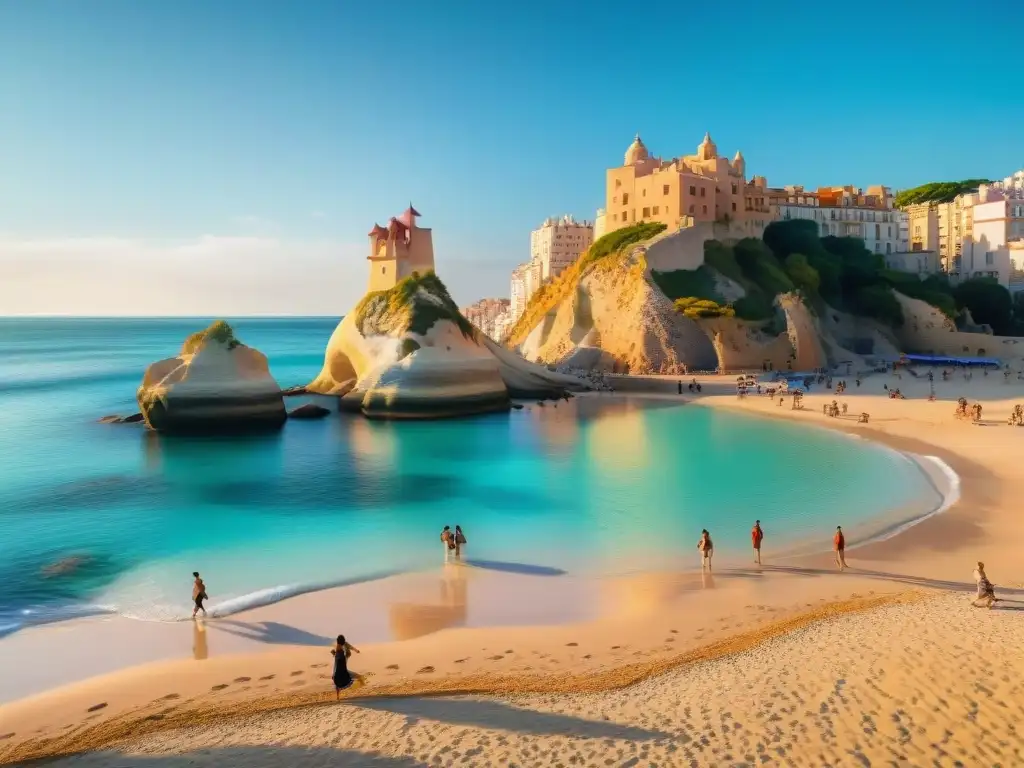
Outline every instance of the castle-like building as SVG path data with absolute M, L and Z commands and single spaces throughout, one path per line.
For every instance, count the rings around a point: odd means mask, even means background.
M 415 272 L 423 273 L 434 270 L 434 256 L 431 229 L 418 227 L 416 219 L 422 215 L 411 205 L 400 217 L 391 217 L 386 228 L 376 224 L 368 234 L 370 241 L 370 268 L 369 291 L 387 290 L 393 287 L 401 280 Z
M 662 222 L 672 228 L 697 222 L 729 223 L 736 232 L 758 237 L 772 218 L 767 196 L 765 179 L 758 176 L 747 183 L 745 160 L 738 150 L 732 160 L 720 156 L 711 136 L 707 133 L 694 154 L 666 160 L 651 155 L 638 134 L 626 151 L 623 166 L 607 170 L 605 209 L 599 212 L 595 228 L 595 237 L 638 222 Z

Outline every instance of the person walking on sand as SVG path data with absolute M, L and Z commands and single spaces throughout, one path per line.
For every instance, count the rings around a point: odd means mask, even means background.
M 455 556 L 460 559 L 462 552 L 462 548 L 468 543 L 462 530 L 460 525 L 456 525 L 454 534 Z
M 840 526 L 837 527 L 833 542 L 836 555 L 836 562 L 841 572 L 848 567 L 845 558 L 845 537 Z
M 353 686 L 354 680 L 347 666 L 347 661 L 351 654 L 361 652 L 347 642 L 344 635 L 337 635 L 336 644 L 331 651 L 335 658 L 332 679 L 336 692 L 336 700 L 340 699 L 340 691 Z
M 763 530 L 760 525 L 760 521 L 756 520 L 751 532 L 752 545 L 754 553 L 755 563 L 761 566 L 761 544 L 763 540 L 764 534 Z
M 984 563 L 979 561 L 976 568 L 972 574 L 977 584 L 977 594 L 975 599 L 972 604 L 977 607 L 986 607 L 991 609 L 993 604 L 998 601 L 994 594 L 994 587 L 986 575 L 985 570 Z
M 455 537 L 450 528 L 450 526 L 446 525 L 441 532 L 440 537 L 444 547 L 444 558 L 446 563 L 448 561 L 451 553 L 456 548 L 455 541 Z
M 702 534 L 697 546 L 698 550 L 702 552 L 702 570 L 705 568 L 710 571 L 711 569 L 713 553 L 713 543 L 711 538 L 707 529 L 702 529 Z
M 204 616 L 206 616 L 206 611 L 203 602 L 208 599 L 204 582 L 200 576 L 199 572 L 193 572 L 194 580 L 192 594 L 192 598 L 194 602 L 194 608 L 192 618 L 195 619 L 198 611 L 202 610 Z

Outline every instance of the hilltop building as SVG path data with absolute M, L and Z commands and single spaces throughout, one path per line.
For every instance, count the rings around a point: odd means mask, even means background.
M 431 229 L 418 227 L 416 220 L 421 214 L 411 205 L 400 217 L 391 217 L 386 227 L 376 224 L 368 234 L 370 242 L 370 253 L 367 259 L 371 262 L 370 269 L 369 291 L 387 290 L 393 287 L 401 280 L 415 272 L 425 272 L 434 270 L 434 256 Z
M 531 261 L 540 263 L 540 282 L 554 278 L 575 261 L 589 248 L 594 238 L 594 227 L 588 222 L 577 222 L 572 216 L 564 216 L 558 219 L 552 218 L 546 219 L 539 228 L 531 232 Z
M 672 228 L 696 222 L 714 222 L 735 224 L 737 230 L 752 236 L 759 236 L 771 219 L 764 186 L 747 183 L 745 160 L 738 150 L 732 160 L 720 156 L 711 136 L 707 133 L 694 154 L 665 160 L 651 155 L 638 134 L 627 149 L 622 166 L 606 170 L 606 205 L 599 211 L 595 227 L 595 237 L 638 222 L 661 222 Z

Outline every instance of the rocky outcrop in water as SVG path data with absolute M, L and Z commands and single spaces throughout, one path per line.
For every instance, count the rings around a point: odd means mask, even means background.
M 307 387 L 309 393 L 341 395 L 339 406 L 343 411 L 357 410 L 372 418 L 440 418 L 508 410 L 513 398 L 560 396 L 568 389 L 583 390 L 587 384 L 574 377 L 562 375 L 530 363 L 484 336 L 461 315 L 442 282 L 431 271 L 423 275 L 414 274 L 389 290 L 370 293 L 341 322 L 328 343 L 323 370 Z
M 147 369 L 136 396 L 147 426 L 159 432 L 173 434 L 213 434 L 229 432 L 278 430 L 283 426 L 287 417 L 281 390 L 271 374 L 266 355 L 237 341 L 228 323 L 219 320 L 208 328 L 189 337 L 177 356 L 153 363 Z

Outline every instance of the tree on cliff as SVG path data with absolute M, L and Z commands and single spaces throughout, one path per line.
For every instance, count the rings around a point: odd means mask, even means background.
M 961 181 L 935 182 L 928 183 L 909 189 L 901 191 L 895 196 L 894 205 L 899 208 L 914 204 L 926 202 L 950 202 L 960 194 L 975 190 L 982 184 L 992 183 L 986 179 L 967 179 Z
M 968 309 L 975 322 L 989 325 L 996 335 L 1009 335 L 1014 332 L 1013 301 L 1009 291 L 998 283 L 994 278 L 985 277 L 967 280 L 958 285 L 953 292 L 957 305 Z

